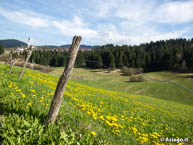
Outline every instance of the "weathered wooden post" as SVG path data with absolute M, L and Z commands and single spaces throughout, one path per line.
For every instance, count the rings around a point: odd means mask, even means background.
M 12 54 L 10 52 L 10 58 L 9 56 L 10 64 L 10 68 L 11 70 L 12 62 Z
M 64 94 L 65 88 L 71 74 L 72 70 L 73 69 L 77 54 L 80 46 L 80 41 L 81 43 L 82 37 L 80 36 L 74 36 L 72 42 L 72 44 L 70 50 L 69 57 L 68 57 L 66 65 L 64 71 L 61 76 L 58 82 L 57 87 L 55 91 L 55 93 L 50 107 L 49 112 L 46 119 L 46 124 L 50 123 L 54 123 L 55 122 L 61 105 L 63 96 Z
M 28 53 L 27 57 L 23 65 L 22 71 L 20 73 L 18 79 L 19 80 L 22 78 L 24 71 L 26 67 L 26 65 L 32 53 L 32 50 L 29 50 Z
M 17 59 L 16 58 L 13 60 L 11 60 L 10 69 L 9 73 L 12 73 L 13 68 L 16 63 L 17 63 Z
M 14 66 L 17 62 L 17 58 L 16 57 L 13 61 L 13 56 L 14 55 L 10 54 L 10 59 L 9 57 L 10 61 L 10 69 L 9 73 L 13 73 L 12 72 Z

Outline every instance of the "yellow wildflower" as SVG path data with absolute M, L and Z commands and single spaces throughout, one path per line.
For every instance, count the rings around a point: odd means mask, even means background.
M 132 128 L 134 134 L 136 134 L 137 130 L 138 132 L 137 128 L 133 127 Z
M 91 131 L 91 134 L 95 136 L 97 135 L 97 133 L 93 131 Z
M 105 120 L 103 116 L 101 114 L 100 119 L 104 121 Z
M 26 105 L 30 107 L 31 105 L 32 107 L 32 102 L 30 102 Z
M 30 90 L 31 92 L 35 92 L 35 90 Z
M 120 131 L 118 130 L 113 130 L 112 132 L 117 135 L 119 135 Z

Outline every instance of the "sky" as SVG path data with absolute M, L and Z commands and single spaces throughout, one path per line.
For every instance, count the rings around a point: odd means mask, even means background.
M 0 0 L 0 39 L 15 39 L 27 42 L 29 36 L 33 45 L 57 45 L 70 44 L 74 35 L 79 35 L 83 37 L 82 44 L 91 45 L 118 44 L 116 45 L 136 45 L 152 41 L 180 38 L 193 38 L 193 0 L 89 0 L 15 0 Z

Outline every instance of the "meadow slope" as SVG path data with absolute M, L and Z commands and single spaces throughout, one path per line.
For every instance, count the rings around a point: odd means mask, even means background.
M 193 122 L 192 118 L 193 114 L 193 106 L 181 104 L 173 101 L 167 101 L 162 99 L 154 98 L 143 95 L 139 95 L 96 88 L 81 84 L 73 81 L 69 81 L 64 96 L 64 100 L 56 123 L 45 127 L 44 123 L 56 86 L 58 78 L 50 75 L 27 69 L 21 81 L 16 80 L 21 68 L 17 67 L 14 70 L 12 74 L 8 74 L 9 66 L 7 65 L 0 65 L 0 112 L 3 117 L 2 126 L 0 130 L 0 141 L 4 144 L 105 144 L 114 145 L 118 144 L 125 145 L 145 144 L 147 145 L 154 144 L 158 145 L 163 144 L 178 144 L 176 143 L 161 142 L 159 138 L 188 138 L 189 144 L 191 144 L 193 140 Z M 184 143 L 178 143 L 179 145 Z
M 173 85 L 168 83 L 162 82 L 158 82 L 147 79 L 147 81 L 143 82 L 130 82 L 130 77 L 128 76 L 124 76 L 118 71 L 117 71 L 110 73 L 106 73 L 106 71 L 105 70 L 95 69 L 79 68 L 75 68 L 72 74 L 71 81 L 79 83 L 98 88 L 101 88 L 106 90 L 110 90 L 128 93 L 133 94 L 137 94 L 144 95 L 156 98 L 158 98 L 183 104 L 185 104 L 193 106 L 193 93 L 191 93 L 185 89 L 181 87 Z M 145 78 L 146 77 L 150 77 L 157 80 L 166 80 L 180 84 L 184 86 L 193 90 L 193 74 L 188 73 L 190 74 L 177 73 L 162 71 L 164 72 L 158 72 L 144 73 Z M 58 76 L 62 73 L 63 69 L 64 68 L 57 68 L 53 70 L 55 71 L 49 73 L 49 74 L 54 76 Z

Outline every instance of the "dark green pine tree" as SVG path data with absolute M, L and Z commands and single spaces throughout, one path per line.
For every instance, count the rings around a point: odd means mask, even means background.
M 3 54 L 5 51 L 3 46 L 1 44 L 0 46 L 0 54 Z
M 123 51 L 121 49 L 119 52 L 118 65 L 118 67 L 123 67 L 123 63 L 124 65 L 123 60 Z M 126 62 L 125 61 L 125 63 L 126 63 Z
M 75 65 L 76 67 L 80 67 L 84 65 L 85 64 L 85 60 L 84 55 L 80 50 L 79 52 L 76 59 Z
M 102 58 L 99 53 L 97 56 L 97 62 L 98 62 L 96 66 L 96 68 L 102 68 L 103 67 L 103 63 Z
M 110 51 L 109 60 L 110 65 L 109 63 L 110 69 L 114 69 L 115 67 L 115 60 L 114 56 Z

